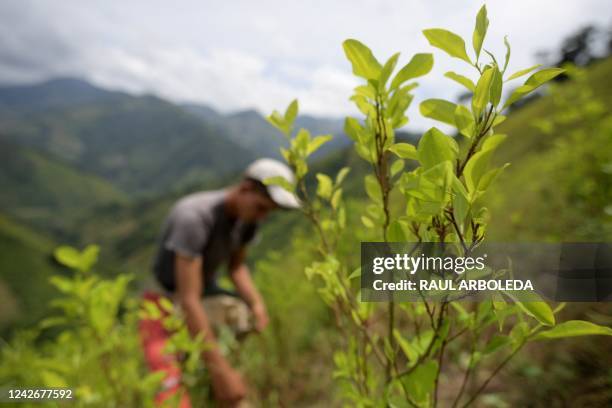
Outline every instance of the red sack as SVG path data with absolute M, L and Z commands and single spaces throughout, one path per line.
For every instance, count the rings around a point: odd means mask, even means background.
M 155 401 L 158 406 L 162 406 L 166 400 L 175 397 L 178 393 L 182 394 L 178 408 L 191 408 L 191 403 L 187 391 L 181 385 L 181 371 L 177 356 L 164 353 L 164 348 L 171 334 L 164 328 L 161 319 L 141 319 L 139 322 L 139 333 L 146 363 L 148 367 L 152 372 L 161 371 L 167 373 L 162 381 L 163 390 L 157 394 Z M 150 301 L 156 304 L 161 314 L 162 318 L 168 316 L 168 312 L 161 307 L 159 302 L 163 295 L 150 291 L 146 291 L 143 296 L 143 301 Z

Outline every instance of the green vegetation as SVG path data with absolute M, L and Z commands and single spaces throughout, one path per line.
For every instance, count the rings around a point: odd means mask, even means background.
M 309 170 L 308 157 L 331 138 L 327 135 L 313 136 L 303 128 L 293 135 L 294 120 L 298 112 L 298 101 L 293 101 L 283 113 L 274 111 L 269 119 L 288 139 L 288 148 L 280 148 L 284 158 L 295 170 L 297 181 L 292 185 L 282 178 L 269 181 L 299 195 L 304 204 L 303 213 L 310 221 L 319 239 L 315 245 L 319 255 L 306 269 L 306 276 L 317 283 L 319 295 L 334 313 L 343 346 L 334 353 L 335 377 L 340 381 L 343 398 L 358 406 L 405 406 L 409 407 L 468 406 L 476 401 L 498 373 L 530 342 L 585 335 L 612 335 L 612 328 L 580 320 L 558 323 L 555 316 L 565 305 L 552 306 L 536 296 L 528 301 L 518 301 L 508 292 L 497 293 L 478 304 L 465 304 L 445 297 L 440 303 L 430 303 L 424 296 L 421 303 L 407 305 L 398 303 L 390 296 L 385 314 L 376 304 L 359 302 L 361 292 L 350 283 L 361 274 L 360 269 L 351 270 L 351 260 L 343 257 L 337 246 L 347 224 L 342 185 L 350 168 L 341 169 L 335 177 L 317 172 L 316 197 L 306 189 L 305 177 Z M 432 128 L 423 135 L 417 146 L 395 142 L 395 130 L 408 122 L 405 112 L 412 100 L 411 91 L 417 83 L 403 84 L 407 81 L 427 74 L 433 65 L 431 54 L 417 54 L 391 80 L 399 55 L 395 54 L 382 65 L 367 46 L 352 38 L 344 42 L 344 50 L 355 75 L 365 80 L 351 97 L 365 118 L 362 122 L 354 118 L 346 118 L 345 131 L 354 142 L 357 154 L 371 164 L 372 174 L 365 175 L 364 186 L 369 200 L 361 216 L 362 225 L 375 232 L 375 239 L 384 242 L 437 242 L 454 244 L 460 256 L 467 256 L 485 239 L 487 228 L 492 219 L 482 199 L 495 179 L 508 165 L 490 166 L 491 155 L 507 136 L 496 132 L 497 126 L 507 119 L 502 111 L 563 72 L 559 67 L 536 71 L 502 103 L 503 83 L 531 73 L 537 66 L 507 76 L 506 71 L 511 53 L 510 44 L 505 40 L 507 51 L 503 65 L 489 52 L 489 63 L 479 63 L 481 49 L 489 23 L 484 5 L 477 16 L 473 39 L 474 61 L 468 56 L 464 40 L 454 33 L 441 29 L 424 30 L 424 34 L 432 45 L 465 62 L 478 72 L 479 78 L 474 83 L 461 74 L 447 73 L 448 77 L 459 81 L 472 92 L 471 108 L 440 99 L 427 99 L 419 107 L 422 115 L 455 127 L 462 138 L 462 145 L 436 128 Z M 552 128 L 557 120 L 566 126 L 568 113 L 561 110 L 547 125 Z M 455 392 L 448 392 L 453 382 L 451 372 L 463 379 Z M 404 160 L 417 160 L 420 166 L 406 172 Z M 586 106 L 586 113 L 602 113 L 602 107 Z M 399 190 L 404 199 L 399 205 L 392 193 Z M 481 380 L 477 374 L 487 366 L 489 373 Z M 595 163 L 603 169 L 607 154 Z M 488 270 L 488 274 L 500 275 L 509 272 Z M 459 363 L 461 355 L 468 359 L 467 366 Z M 593 95 L 586 93 L 583 102 L 588 102 Z
M 0 292 L 2 296 L 2 310 L 0 314 L 0 332 L 5 333 L 10 329 L 21 327 L 29 327 L 48 312 L 47 302 L 57 293 L 49 288 L 48 279 L 59 271 L 50 263 L 50 254 L 54 246 L 53 242 L 19 223 L 12 221 L 4 215 L 0 215 Z
M 152 308 L 147 304 L 141 309 L 136 299 L 126 299 L 127 286 L 132 277 L 123 274 L 115 279 L 103 279 L 91 271 L 97 260 L 98 247 L 90 246 L 81 252 L 71 247 L 59 247 L 55 252 L 55 259 L 72 269 L 72 276 L 54 276 L 49 281 L 61 294 L 49 304 L 60 312 L 45 319 L 33 328 L 18 334 L 10 344 L 0 349 L 0 356 L 3 362 L 0 368 L 0 381 L 5 385 L 23 388 L 59 387 L 72 389 L 77 406 L 127 406 L 152 407 L 162 379 L 161 373 L 148 373 L 140 357 L 141 347 L 138 332 L 138 318 L 160 317 L 158 309 Z M 200 340 L 191 338 L 184 323 L 174 312 L 171 303 L 166 308 L 170 315 L 164 318 L 164 325 L 175 332 L 168 343 L 168 352 L 186 353 L 187 357 L 182 367 L 186 378 L 196 370 L 200 351 L 204 348 Z M 52 328 L 59 331 L 54 341 L 37 346 L 36 341 L 41 332 Z M 29 404 L 35 406 L 40 403 Z
M 516 134 L 520 140 L 502 148 L 497 155 L 497 162 L 510 161 L 514 164 L 506 170 L 488 198 L 492 213 L 506 215 L 491 226 L 490 232 L 493 239 L 505 239 L 512 236 L 514 240 L 589 241 L 610 241 L 612 237 L 612 168 L 612 139 L 610 135 L 612 131 L 612 100 L 607 78 L 612 70 L 612 59 L 607 59 L 586 70 L 568 67 L 572 83 L 562 83 L 553 87 L 549 96 L 539 99 L 514 113 L 500 127 L 500 131 L 510 134 Z
M 465 62 L 466 71 L 444 74 L 474 94 L 467 106 L 432 98 L 420 104 L 421 114 L 457 128 L 454 137 L 432 128 L 418 141 L 401 134 L 416 78 L 428 73 L 434 58 L 429 54 L 418 54 L 397 71 L 398 54 L 381 64 L 364 44 L 350 39 L 344 47 L 355 74 L 363 80 L 352 99 L 363 115 L 346 121 L 351 146 L 313 157 L 331 142 L 321 129 L 299 121 L 296 103 L 270 119 L 287 137 L 284 154 L 300 176 L 299 191 L 309 204 L 305 214 L 278 212 L 262 229 L 262 241 L 253 247 L 249 261 L 269 308 L 272 323 L 268 331 L 239 345 L 225 339 L 228 351 L 251 383 L 250 400 L 257 406 L 397 406 L 466 405 L 476 397 L 482 406 L 542 406 L 554 399 L 558 405 L 605 406 L 611 397 L 609 336 L 581 336 L 611 333 L 609 305 L 516 304 L 497 298 L 478 305 L 455 302 L 377 305 L 358 303 L 359 242 L 370 240 L 427 240 L 451 242 L 463 250 L 484 237 L 491 241 L 609 241 L 612 237 L 612 179 L 611 58 L 582 70 L 564 66 L 571 80 L 549 86 L 547 94 L 509 113 L 502 123 L 503 90 L 525 82 L 516 95 L 521 96 L 549 78 L 536 72 L 556 74 L 557 70 L 532 71 L 509 83 L 505 58 L 492 59 L 483 45 L 488 24 L 483 7 L 471 42 L 442 29 L 424 31 L 430 44 Z M 123 94 L 101 95 L 76 89 L 75 99 L 36 95 L 0 107 L 0 119 L 7 130 L 0 147 L 2 161 L 0 217 L 0 326 L 5 343 L 0 346 L 0 383 L 37 386 L 69 384 L 77 390 L 81 406 L 147 406 L 159 385 L 159 378 L 147 374 L 140 355 L 136 327 L 140 289 L 151 283 L 150 264 L 161 220 L 175 199 L 186 192 L 223 186 L 239 179 L 238 172 L 252 155 L 224 139 L 223 118 L 208 127 L 180 108 L 154 98 L 134 98 Z M 58 241 L 82 245 L 96 241 L 103 250 L 95 270 L 84 264 L 58 257 L 74 270 L 61 269 L 51 254 Z M 184 379 L 197 405 L 206 401 L 205 371 L 192 359 Z M 179 334 L 175 349 L 194 353 L 203 346 Z M 70 252 L 78 259 L 89 258 L 86 252 Z
M 0 175 L 0 188 L 4 193 L 0 206 L 0 210 L 31 226 L 56 233 L 66 232 L 73 228 L 72 221 L 97 207 L 110 204 L 125 205 L 128 200 L 125 194 L 106 181 L 94 175 L 85 173 L 33 149 L 0 140 L 0 160 L 2 164 L 2 171 Z
M 38 97 L 37 93 L 31 95 L 20 88 L 0 90 L 0 119 L 3 125 L 3 138 L 48 152 L 81 169 L 106 179 L 120 189 L 132 195 L 136 193 L 159 193 L 178 188 L 186 183 L 213 179 L 218 175 L 238 171 L 254 158 L 254 154 L 233 142 L 227 137 L 227 130 L 209 125 L 177 106 L 154 97 L 135 97 L 119 93 L 103 91 L 93 87 L 74 90 L 70 81 L 65 96 L 59 91 L 42 93 L 52 100 L 60 98 L 57 107 L 44 110 L 28 108 L 22 99 Z M 14 93 L 24 92 L 22 98 L 15 100 Z

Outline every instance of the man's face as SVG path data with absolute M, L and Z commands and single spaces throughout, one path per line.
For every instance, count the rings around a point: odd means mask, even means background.
M 237 203 L 238 217 L 245 221 L 250 222 L 261 221 L 267 216 L 269 212 L 279 207 L 272 200 L 262 192 L 250 181 L 245 181 L 241 184 L 239 199 Z

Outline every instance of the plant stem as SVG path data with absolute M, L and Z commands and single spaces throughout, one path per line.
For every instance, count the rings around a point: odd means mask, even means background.
M 435 379 L 434 383 L 433 402 L 433 407 L 436 408 L 438 399 L 439 377 L 442 369 L 443 359 L 444 354 L 447 343 L 446 337 L 442 342 L 440 352 L 438 358 L 438 365 Z M 445 307 L 443 306 L 440 311 L 441 316 L 439 321 L 442 322 L 444 318 L 442 315 L 445 314 Z M 449 329 L 450 332 L 450 326 Z
M 474 402 L 479 395 L 487 386 L 492 379 L 522 348 L 526 342 L 525 340 L 510 354 L 501 362 L 491 374 L 483 383 L 466 403 L 462 406 L 463 408 L 467 407 Z
M 467 383 L 468 378 L 471 373 L 472 368 L 475 349 L 475 342 L 472 338 L 472 345 L 470 351 L 470 359 L 468 363 L 468 367 L 467 367 L 463 377 L 462 383 L 459 391 L 452 406 L 452 408 L 456 407 L 464 393 Z
M 493 120 L 489 123 L 488 123 L 490 118 L 493 113 L 494 108 L 492 105 L 486 115 L 485 119 L 482 123 L 484 128 L 479 133 L 474 139 L 463 162 L 458 166 L 457 173 L 457 177 L 459 178 L 463 172 L 464 169 L 469 160 L 473 155 L 478 145 L 481 140 L 488 132 L 492 126 Z M 493 115 L 493 119 L 496 117 Z

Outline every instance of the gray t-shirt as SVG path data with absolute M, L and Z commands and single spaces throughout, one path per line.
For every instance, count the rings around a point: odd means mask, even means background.
M 167 290 L 173 292 L 176 288 L 176 284 L 174 266 L 176 253 L 190 257 L 202 257 L 202 274 L 205 292 L 201 295 L 217 293 L 220 291 L 216 283 L 216 272 L 221 265 L 229 261 L 233 253 L 252 240 L 257 229 L 257 223 L 246 223 L 229 215 L 224 206 L 224 200 L 227 194 L 227 189 L 211 191 L 199 192 L 183 197 L 172 208 L 165 222 L 154 265 L 154 273 L 160 284 Z

